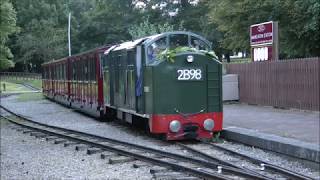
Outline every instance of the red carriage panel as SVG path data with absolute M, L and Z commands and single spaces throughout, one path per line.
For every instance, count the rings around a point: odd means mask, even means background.
M 43 64 L 44 76 L 45 77 L 43 81 L 44 93 L 46 96 L 54 100 L 58 101 L 75 108 L 87 113 L 98 117 L 102 115 L 104 111 L 103 90 L 103 79 L 101 71 L 100 59 L 104 51 L 110 47 L 103 47 L 101 48 L 95 49 L 88 52 L 66 58 L 59 60 L 50 62 Z

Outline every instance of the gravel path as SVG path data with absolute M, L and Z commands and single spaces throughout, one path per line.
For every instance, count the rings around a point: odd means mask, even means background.
M 9 128 L 7 123 L 2 121 L 1 124 L 1 180 L 17 179 L 97 179 L 151 179 L 151 175 L 148 168 L 133 168 L 132 166 L 133 162 L 122 164 L 117 164 L 113 165 L 107 164 L 107 160 L 101 160 L 98 155 L 93 155 L 89 156 L 82 152 L 78 152 L 74 150 L 74 147 L 63 148 L 62 145 L 55 145 L 52 143 L 26 135 Z

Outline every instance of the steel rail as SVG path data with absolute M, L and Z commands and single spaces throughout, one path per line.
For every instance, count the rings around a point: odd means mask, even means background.
M 218 163 L 193 158 L 174 153 L 166 152 L 156 149 L 131 143 L 113 139 L 96 135 L 69 129 L 64 128 L 50 125 L 35 121 L 32 120 L 21 115 L 17 114 L 13 112 L 7 108 L 0 105 L 0 107 L 4 109 L 8 112 L 31 123 L 37 124 L 41 126 L 47 127 L 60 130 L 62 131 L 80 135 L 84 135 L 90 138 L 93 138 L 98 139 L 102 141 L 105 141 L 125 146 L 129 146 L 145 151 L 170 158 L 178 159 L 181 161 L 188 162 L 200 165 L 204 165 L 210 168 L 216 168 L 219 166 L 223 166 L 224 173 L 225 172 L 226 172 L 234 174 L 248 178 L 259 179 L 271 179 L 269 178 L 263 177 L 259 175 L 244 171 L 236 167 L 226 165 L 226 164 L 222 165 Z
M 167 167 L 180 172 L 183 171 L 183 172 L 187 172 L 192 175 L 196 175 L 198 177 L 209 179 L 229 180 L 231 179 L 223 175 L 216 173 L 207 172 L 203 170 L 200 170 L 196 168 L 192 168 L 165 161 L 151 157 L 146 156 L 133 152 L 110 146 L 98 143 L 75 137 L 46 130 L 34 127 L 21 123 L 15 121 L 9 118 L 5 117 L 1 115 L 1 116 L 10 122 L 19 126 L 35 131 L 65 139 L 75 142 L 92 146 L 106 151 L 110 151 L 121 155 L 132 157 L 135 159 L 154 164 L 161 166 Z
M 240 166 L 233 164 L 227 161 L 222 160 L 209 155 L 210 154 L 207 154 L 194 148 L 188 146 L 184 144 L 178 142 L 177 145 L 182 146 L 180 147 L 187 149 L 185 150 L 192 152 L 190 153 L 196 154 L 206 159 L 218 162 L 221 166 L 224 165 L 225 165 L 240 169 L 257 176 L 261 176 L 261 179 L 274 179 L 274 178 L 264 175 L 256 171 Z
M 228 149 L 224 147 L 219 146 L 212 143 L 205 143 L 215 148 L 226 152 L 230 154 L 236 155 L 244 159 L 248 160 L 257 165 L 265 164 L 264 165 L 266 170 L 270 169 L 270 171 L 274 171 L 280 173 L 289 178 L 294 179 L 308 180 L 312 180 L 313 178 L 310 177 L 290 170 L 270 163 L 257 158 L 254 158 L 244 154 Z
M 34 121 L 21 115 L 17 114 L 6 108 L 1 105 L 0 106 L 0 107 L 4 109 L 8 112 L 31 123 L 37 124 L 41 126 L 47 127 L 60 130 L 62 131 L 80 135 L 84 135 L 88 137 L 98 139 L 102 141 L 105 141 L 114 143 L 119 145 L 132 147 L 145 151 L 170 158 L 178 159 L 185 162 L 189 162 L 203 166 L 204 165 L 211 168 L 216 168 L 219 166 L 223 166 L 223 171 L 226 172 L 236 174 L 240 176 L 243 176 L 247 178 L 260 179 L 271 179 L 269 178 L 263 177 L 259 175 L 244 171 L 236 167 L 226 165 L 226 164 L 222 165 L 218 163 L 212 162 L 207 161 L 193 158 L 174 153 L 166 152 L 156 149 L 127 142 L 117 140 L 92 134 L 87 133 L 55 126 L 50 125 L 38 122 L 39 121 Z
M 25 87 L 35 91 L 40 91 L 41 89 L 33 86 L 29 84 L 25 83 L 19 83 L 24 86 L 25 86 Z
M 15 113 L 8 109 L 0 105 L 0 107 L 4 109 L 8 112 L 26 121 L 42 126 L 51 128 L 78 135 L 84 135 L 90 138 L 94 138 L 100 140 L 113 143 L 124 146 L 130 146 L 135 148 L 141 150 L 149 152 L 165 157 L 174 159 L 178 159 L 182 161 L 200 165 L 200 166 L 204 166 L 212 168 L 216 168 L 219 164 L 206 161 L 198 159 L 196 159 L 172 153 L 162 151 L 148 147 L 142 146 L 136 144 L 132 144 L 130 143 L 112 139 L 95 135 L 68 129 L 63 128 L 49 125 L 35 121 L 32 120 Z M 248 178 L 257 179 L 265 179 L 267 178 L 262 178 L 259 176 L 248 173 L 233 167 L 225 166 L 224 167 L 224 172 L 228 172 L 229 173 L 234 174 Z

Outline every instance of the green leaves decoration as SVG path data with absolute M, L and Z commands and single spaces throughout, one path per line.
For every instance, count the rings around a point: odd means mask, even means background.
M 206 55 L 214 59 L 218 60 L 218 58 L 214 51 L 199 50 L 195 48 L 192 48 L 184 46 L 183 47 L 179 47 L 172 49 L 166 49 L 160 53 L 158 54 L 157 59 L 160 60 L 166 60 L 172 63 L 174 63 L 174 58 L 177 54 L 182 53 L 192 52 L 205 54 Z

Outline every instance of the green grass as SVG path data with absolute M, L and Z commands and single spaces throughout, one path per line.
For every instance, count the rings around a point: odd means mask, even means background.
M 19 102 L 35 101 L 41 100 L 44 99 L 44 95 L 43 97 L 42 93 L 22 93 L 24 94 L 20 94 L 17 98 L 16 100 Z
M 5 79 L 9 82 L 16 83 L 25 83 L 37 88 L 41 89 L 42 87 L 42 80 L 38 79 L 32 80 L 25 80 L 17 79 L 19 80 L 13 79 Z
M 31 90 L 21 85 L 15 83 L 3 81 L 3 82 L 0 83 L 1 85 L 1 92 L 6 93 L 14 92 L 25 91 L 29 91 Z M 5 90 L 4 92 L 4 88 L 3 84 L 5 84 Z

